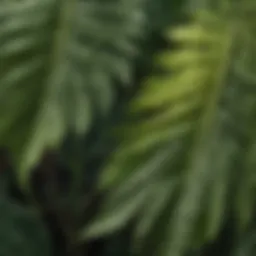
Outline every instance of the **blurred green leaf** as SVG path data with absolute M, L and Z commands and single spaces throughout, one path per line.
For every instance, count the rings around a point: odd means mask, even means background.
M 230 95 L 223 104 L 223 98 L 232 91 L 226 87 L 232 67 L 233 51 L 236 47 L 235 38 L 240 33 L 234 33 L 233 27 L 236 22 L 232 18 L 228 19 L 222 12 L 211 13 L 203 11 L 194 14 L 194 21 L 189 25 L 173 29 L 166 34 L 168 38 L 177 42 L 180 46 L 177 50 L 164 53 L 156 60 L 163 72 L 159 75 L 148 79 L 136 97 L 131 100 L 127 115 L 129 121 L 120 126 L 115 132 L 120 139 L 120 145 L 105 168 L 99 183 L 101 189 L 111 190 L 105 201 L 105 205 L 91 225 L 85 227 L 82 233 L 83 238 L 93 238 L 114 232 L 122 227 L 132 219 L 137 221 L 134 236 L 134 248 L 139 254 L 164 256 L 168 255 L 175 256 L 185 255 L 190 249 L 217 238 L 221 230 L 228 210 L 227 205 L 231 197 L 233 211 L 238 201 L 241 201 L 238 217 L 244 219 L 243 215 L 247 216 L 243 224 L 245 228 L 252 219 L 253 210 L 255 199 L 255 183 L 251 182 L 253 170 L 252 165 L 248 168 L 248 175 L 241 170 L 237 170 L 234 165 L 237 154 L 245 154 L 238 138 L 228 133 L 227 126 L 234 116 L 241 116 L 245 121 L 242 136 L 248 136 L 253 139 L 253 133 L 250 128 L 254 119 L 255 111 L 255 93 L 250 108 L 243 107 L 246 114 L 232 107 L 234 97 Z M 243 175 L 244 183 L 234 185 L 240 187 L 243 192 L 239 197 L 244 199 L 236 198 L 232 192 L 236 174 L 238 179 Z M 148 159 L 153 159 L 162 151 L 162 155 L 167 154 L 167 160 L 157 165 L 151 164 L 147 166 Z M 247 166 L 247 157 L 240 159 L 239 166 Z M 125 219 L 123 212 L 130 206 L 138 207 L 133 211 L 126 211 Z M 143 178 L 147 168 L 149 172 L 147 181 Z M 239 97 L 240 86 L 236 86 L 237 94 Z M 177 188 L 173 188 L 173 181 L 177 181 Z M 243 99 L 244 104 L 249 99 L 246 95 Z M 245 200 L 249 195 L 251 199 L 247 204 Z M 249 151 L 250 143 L 244 142 Z M 144 197 L 140 196 L 142 192 L 148 194 Z M 133 184 L 140 184 L 138 190 Z M 252 187 L 245 190 L 241 186 Z M 101 216 L 110 216 L 105 219 Z
M 36 163 L 45 149 L 59 146 L 67 132 L 86 134 L 91 129 L 93 120 L 98 113 L 102 117 L 109 113 L 115 98 L 115 93 L 112 83 L 114 78 L 126 84 L 130 81 L 131 69 L 131 61 L 136 53 L 136 41 L 143 32 L 144 14 L 140 1 L 92 1 L 88 0 L 82 1 L 34 0 L 36 1 L 7 2 L 1 3 L 0 14 L 1 27 L 0 32 L 0 117 L 0 144 L 8 146 L 14 152 L 20 170 L 19 174 L 24 183 L 28 174 L 28 170 Z

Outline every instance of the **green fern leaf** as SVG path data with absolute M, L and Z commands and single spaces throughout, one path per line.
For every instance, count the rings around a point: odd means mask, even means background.
M 230 161 L 230 159 L 234 160 L 233 159 L 237 152 L 237 147 L 234 143 L 230 138 L 225 138 L 223 135 L 221 141 L 217 141 L 219 142 L 218 148 L 221 144 L 221 150 L 215 152 L 215 157 L 213 157 L 213 160 L 216 164 L 212 168 L 211 185 L 209 188 L 209 194 L 207 198 L 207 220 L 205 224 L 204 231 L 204 240 L 206 241 L 215 239 L 221 230 L 224 221 L 225 215 L 225 211 L 228 211 L 228 197 L 232 180 L 230 178 L 232 175 L 233 168 L 232 167 L 233 161 Z
M 130 221 L 131 217 L 141 209 L 152 188 L 152 184 L 156 182 L 152 179 L 155 178 L 156 166 L 163 163 L 167 157 L 167 153 L 159 152 L 156 156 L 151 159 L 149 159 L 147 164 L 142 167 L 138 166 L 139 172 L 135 172 L 135 175 L 128 180 L 126 184 L 120 186 L 108 196 L 108 198 L 98 216 L 96 222 L 91 224 L 81 235 L 82 239 L 96 237 L 111 233 L 115 230 L 119 229 L 124 226 Z M 114 208 L 115 215 L 113 215 L 113 210 Z M 136 194 L 136 198 L 134 197 L 134 193 Z
M 111 173 L 115 173 L 116 167 L 122 165 L 129 154 L 132 155 L 144 154 L 153 150 L 158 145 L 184 136 L 193 132 L 198 125 L 198 119 L 203 116 L 200 112 L 205 108 L 205 101 L 207 96 L 213 94 L 209 91 L 215 87 L 208 83 L 213 83 L 216 78 L 219 65 L 223 60 L 220 55 L 221 50 L 226 46 L 219 42 L 224 42 L 223 38 L 225 33 L 209 30 L 201 26 L 201 23 L 174 31 L 174 39 L 185 41 L 184 46 L 185 50 L 178 50 L 177 53 L 162 55 L 163 59 L 160 59 L 160 65 L 166 63 L 165 68 L 172 71 L 164 76 L 152 78 L 147 81 L 140 95 L 132 101 L 130 109 L 131 115 L 139 113 L 141 114 L 150 112 L 150 116 L 147 115 L 142 121 L 125 124 L 119 129 L 119 134 L 125 134 L 122 143 L 102 178 L 101 186 L 106 187 L 111 186 L 111 181 L 105 182 L 113 176 L 113 184 L 115 184 L 114 177 Z M 183 60 L 184 52 L 188 52 L 187 47 L 193 53 L 194 61 L 188 57 Z M 174 56 L 175 62 L 171 57 Z M 214 104 L 217 104 L 215 99 Z M 205 122 L 207 124 L 208 118 Z M 146 142 L 151 141 L 151 143 Z
M 170 182 L 176 176 L 181 178 L 181 188 L 179 198 L 174 212 L 165 215 L 165 229 L 162 233 L 162 239 L 155 251 L 154 255 L 167 255 L 178 256 L 182 255 L 190 245 L 192 239 L 197 217 L 200 212 L 200 201 L 203 197 L 206 187 L 210 185 L 209 178 L 212 172 L 211 163 L 211 153 L 217 148 L 213 146 L 215 139 L 219 140 L 217 123 L 219 118 L 219 103 L 222 93 L 224 82 L 229 65 L 229 56 L 232 37 L 229 25 L 223 20 L 204 12 L 196 17 L 194 24 L 186 27 L 177 29 L 167 34 L 182 45 L 182 49 L 174 53 L 163 54 L 158 62 L 163 67 L 166 74 L 148 80 L 140 94 L 132 101 L 129 114 L 131 119 L 140 113 L 141 117 L 146 113 L 146 117 L 136 122 L 130 122 L 120 129 L 120 135 L 124 134 L 121 145 L 107 167 L 99 185 L 104 188 L 112 188 L 117 197 L 119 192 L 114 188 L 118 186 L 129 186 L 128 180 L 137 178 L 139 183 L 139 176 L 140 168 L 130 169 L 132 161 L 134 166 L 139 165 L 146 154 L 150 159 L 158 149 L 171 144 L 173 150 L 165 150 L 169 156 L 167 161 L 156 167 L 156 172 L 152 179 L 156 179 L 159 175 Z M 189 147 L 189 152 L 185 153 L 182 158 L 178 157 L 180 152 L 173 148 L 175 139 L 182 146 L 181 139 L 185 141 L 186 146 Z M 136 190 L 132 191 L 131 185 L 131 192 L 127 191 L 127 195 L 136 198 Z M 90 233 L 100 220 L 96 220 L 89 228 Z M 159 199 L 164 198 L 165 190 L 159 190 Z M 141 237 L 138 228 L 135 237 Z M 179 165 L 173 163 L 177 161 L 184 161 Z M 118 216 L 118 212 L 112 211 L 112 215 Z M 109 227 L 109 231 L 114 231 L 113 226 Z M 109 203 L 108 198 L 106 204 L 114 209 Z M 86 235 L 91 236 L 85 229 Z M 162 210 L 159 206 L 159 215 Z M 142 157 L 140 162 L 138 156 Z M 154 225 L 150 223 L 149 227 Z
M 125 83 L 129 81 L 131 71 L 130 64 L 132 59 L 136 53 L 136 45 L 133 40 L 138 38 L 142 32 L 143 12 L 140 1 L 131 0 L 103 1 L 36 0 L 34 1 L 1 2 L 0 7 L 0 103 L 0 144 L 6 145 L 14 151 L 20 171 L 21 179 L 25 180 L 29 169 L 36 163 L 44 149 L 58 146 L 68 131 L 85 134 L 91 127 L 95 108 L 101 116 L 108 113 L 114 100 L 114 91 L 111 85 L 112 77 Z
M 154 228 L 155 223 L 156 223 L 158 218 L 161 218 L 161 214 L 164 210 L 169 201 L 173 199 L 177 193 L 177 189 L 179 184 L 174 178 L 172 185 L 169 180 L 163 180 L 159 179 L 161 180 L 155 182 L 155 185 L 150 188 L 150 192 L 149 197 L 144 206 L 139 217 L 138 223 L 136 227 L 134 238 L 134 246 L 136 251 L 140 251 L 144 247 L 146 247 L 145 243 L 149 235 Z

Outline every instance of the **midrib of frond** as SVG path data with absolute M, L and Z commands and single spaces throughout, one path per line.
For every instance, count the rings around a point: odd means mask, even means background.
M 46 91 L 48 98 L 52 95 L 55 95 L 56 91 L 52 91 L 60 88 L 56 86 L 50 86 L 57 80 L 58 76 L 62 76 L 65 71 L 61 68 L 66 61 L 64 57 L 67 55 L 65 53 L 68 47 L 69 41 L 70 43 L 69 37 L 72 27 L 71 21 L 73 17 L 75 8 L 77 1 L 75 0 L 58 0 L 59 6 L 59 17 L 57 21 L 57 25 L 55 37 L 54 36 L 50 63 L 50 68 L 49 66 L 50 73 L 45 86 L 48 91 Z
M 61 90 L 63 74 L 68 72 L 65 58 L 70 42 L 69 37 L 71 33 L 72 27 L 71 21 L 75 12 L 74 12 L 77 2 L 76 0 L 55 0 L 55 8 L 58 8 L 59 12 L 55 35 L 52 42 L 52 48 L 49 53 L 49 58 L 48 77 L 46 77 L 44 85 L 44 94 L 42 97 L 44 100 L 36 118 L 32 136 L 30 138 L 26 146 L 24 155 L 27 155 L 26 150 L 34 154 L 26 161 L 21 157 L 22 161 L 20 164 L 21 183 L 26 187 L 26 181 L 25 179 L 27 175 L 27 166 L 33 166 L 40 156 L 40 154 L 37 149 L 37 145 L 39 142 L 44 140 L 44 136 L 40 135 L 44 133 L 45 125 L 53 126 L 53 130 L 47 141 L 44 142 L 46 147 L 56 146 L 59 143 L 65 132 L 65 121 L 62 112 L 58 103 L 59 99 L 58 99 L 60 90 Z M 52 120 L 57 119 L 56 123 L 62 123 L 59 125 L 50 124 L 48 118 L 50 115 Z
M 206 163 L 209 159 L 210 149 L 209 145 L 214 137 L 214 127 L 217 120 L 219 101 L 221 99 L 223 87 L 224 86 L 230 62 L 230 55 L 232 47 L 232 32 L 227 28 L 226 32 L 220 40 L 221 45 L 219 59 L 220 59 L 218 67 L 216 67 L 216 75 L 213 80 L 209 94 L 209 98 L 206 99 L 206 104 L 199 119 L 198 127 L 194 138 L 194 143 L 190 150 L 191 154 L 187 166 L 186 176 L 184 182 L 182 197 L 179 204 L 173 220 L 173 225 L 169 235 L 172 237 L 172 242 L 164 250 L 168 255 L 179 256 L 183 253 L 186 247 L 185 245 L 189 241 L 191 232 L 195 223 L 195 219 L 197 215 L 197 212 L 200 206 L 200 200 L 202 197 L 203 190 L 201 186 L 205 183 L 207 172 L 206 167 Z
M 208 141 L 208 135 L 212 132 L 212 128 L 214 125 L 217 115 L 218 111 L 217 110 L 219 101 L 222 95 L 223 86 L 225 85 L 225 81 L 227 73 L 229 69 L 230 58 L 230 54 L 232 42 L 232 37 L 229 32 L 227 35 L 223 37 L 223 44 L 221 48 L 220 55 L 220 59 L 219 66 L 216 70 L 216 75 L 213 81 L 211 93 L 209 93 L 209 98 L 205 100 L 209 101 L 203 111 L 199 122 L 198 129 L 195 136 L 195 144 L 192 148 L 191 162 L 190 162 L 189 166 L 194 166 L 194 162 L 195 156 L 199 153 L 199 149 Z

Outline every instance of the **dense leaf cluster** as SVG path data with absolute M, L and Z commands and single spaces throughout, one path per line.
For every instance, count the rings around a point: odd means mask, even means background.
M 37 211 L 27 206 L 19 206 L 7 199 L 3 175 L 1 176 L 0 225 L 0 256 L 50 254 L 49 238 L 37 212 L 54 214 L 65 240 L 68 255 L 81 255 L 88 251 L 93 255 L 151 255 L 155 256 L 218 255 L 251 256 L 255 254 L 256 150 L 256 106 L 255 73 L 256 7 L 254 1 L 226 0 L 216 1 L 120 0 L 33 0 L 8 1 L 0 0 L 0 144 L 11 152 L 15 176 L 24 192 L 29 190 L 33 172 L 41 172 L 42 176 L 32 187 L 41 187 L 51 205 L 38 205 Z M 70 195 L 63 200 L 55 195 L 61 178 L 54 174 L 64 165 L 70 168 L 72 184 Z M 94 239 L 105 239 L 104 249 L 96 253 L 88 249 Z M 95 186 L 86 187 L 92 176 L 97 178 Z M 52 150 L 59 154 L 41 158 L 45 153 Z M 0 168 L 5 169 L 0 161 Z

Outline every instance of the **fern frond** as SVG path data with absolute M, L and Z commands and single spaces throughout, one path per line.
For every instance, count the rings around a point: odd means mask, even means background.
M 173 53 L 163 53 L 157 60 L 163 68 L 167 71 L 165 75 L 161 75 L 153 78 L 149 78 L 140 94 L 132 101 L 130 109 L 130 118 L 135 115 L 142 115 L 146 113 L 146 117 L 136 122 L 132 122 L 123 125 L 119 131 L 124 135 L 122 143 L 114 158 L 118 163 L 124 161 L 129 154 L 134 155 L 154 149 L 159 140 L 158 138 L 149 146 L 136 151 L 136 145 L 140 144 L 144 145 L 148 138 L 156 136 L 163 136 L 163 140 L 168 142 L 196 131 L 199 137 L 194 142 L 205 141 L 209 142 L 208 133 L 211 134 L 219 101 L 221 96 L 223 73 L 223 65 L 228 65 L 227 48 L 229 36 L 225 23 L 221 26 L 217 20 L 217 26 L 209 25 L 209 17 L 206 16 L 207 21 L 201 22 L 201 21 L 187 27 L 174 30 L 169 36 L 182 44 L 182 48 Z M 108 171 L 105 172 L 107 180 L 112 176 L 110 171 L 116 169 L 109 166 Z M 207 139 L 200 137 L 205 130 Z M 118 166 L 115 161 L 112 162 L 114 167 Z M 105 180 L 103 176 L 102 181 L 103 187 Z M 174 137 L 169 135 L 173 133 Z
M 105 1 L 33 0 L 35 1 L 6 2 L 0 3 L 0 42 L 0 144 L 6 145 L 14 151 L 19 167 L 21 176 L 25 177 L 28 171 L 37 161 L 44 149 L 59 145 L 67 131 L 81 134 L 85 134 L 90 128 L 96 111 L 101 116 L 107 115 L 115 98 L 115 92 L 111 82 L 113 78 L 125 83 L 129 82 L 131 72 L 130 63 L 136 52 L 136 40 L 142 32 L 143 16 L 142 1 L 126 1 L 122 0 L 112 1 Z
M 167 216 L 165 220 L 165 228 L 162 232 L 161 236 L 163 240 L 159 248 L 151 248 L 159 253 L 154 255 L 166 255 L 181 256 L 189 245 L 193 236 L 194 229 L 200 209 L 200 205 L 212 175 L 211 160 L 211 153 L 216 150 L 215 140 L 219 140 L 218 134 L 219 110 L 219 103 L 222 96 L 229 64 L 229 59 L 232 37 L 232 30 L 227 22 L 208 13 L 200 13 L 195 19 L 193 24 L 176 29 L 167 34 L 168 37 L 175 40 L 181 44 L 181 48 L 174 52 L 163 53 L 157 61 L 163 69 L 164 74 L 148 80 L 140 94 L 132 101 L 129 114 L 131 121 L 135 116 L 146 114 L 145 118 L 136 118 L 140 120 L 126 124 L 120 130 L 122 137 L 121 145 L 103 174 L 101 184 L 102 188 L 113 188 L 113 192 L 106 201 L 106 205 L 95 224 L 91 225 L 85 232 L 86 237 L 96 236 L 100 234 L 99 229 L 95 230 L 96 226 L 101 228 L 101 233 L 112 232 L 114 225 L 110 225 L 110 220 L 106 214 L 112 212 L 113 216 L 119 216 L 122 207 L 118 205 L 117 200 L 114 208 L 113 199 L 119 196 L 119 189 L 114 188 L 129 187 L 129 196 L 136 198 L 135 183 L 130 183 L 133 177 L 139 183 L 140 168 L 133 168 L 137 165 L 143 165 L 143 159 L 150 158 L 155 154 L 159 154 L 169 144 L 173 145 L 164 151 L 170 156 L 160 165 L 155 167 L 155 174 L 150 177 L 148 181 L 140 184 L 140 191 L 145 191 L 149 184 L 157 184 L 154 191 L 164 191 L 159 200 L 164 197 L 166 190 L 160 190 L 161 186 L 167 186 L 167 181 L 171 182 L 175 178 L 180 185 L 175 211 L 170 213 L 170 207 L 160 210 L 152 220 L 158 219 L 162 215 Z M 141 233 L 138 228 L 138 232 L 135 236 L 140 248 L 150 244 L 142 241 L 148 237 L 148 232 Z M 150 213 L 151 200 L 158 200 L 148 193 L 147 204 Z M 143 207 L 145 202 L 142 202 L 134 211 L 130 218 L 138 213 Z M 153 229 L 149 233 L 154 232 L 154 221 L 145 230 Z M 179 150 L 172 148 L 177 142 L 183 149 Z M 170 203 L 175 199 L 171 196 L 166 200 Z M 140 218 L 145 219 L 145 213 Z M 123 201 L 122 204 L 129 203 Z

